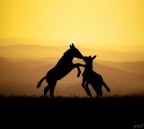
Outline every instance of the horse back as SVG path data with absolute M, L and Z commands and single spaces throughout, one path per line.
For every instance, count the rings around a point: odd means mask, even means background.
M 49 77 L 49 80 L 60 80 L 61 79 L 69 73 L 73 68 L 72 64 L 68 64 L 64 66 L 62 65 L 56 65 L 55 67 L 48 71 L 46 76 L 47 76 L 48 79 Z
M 87 81 L 90 81 L 88 82 L 93 83 L 98 82 L 103 80 L 101 75 L 97 73 L 93 70 L 87 71 L 89 70 L 85 70 L 82 75 L 83 77 L 87 79 Z

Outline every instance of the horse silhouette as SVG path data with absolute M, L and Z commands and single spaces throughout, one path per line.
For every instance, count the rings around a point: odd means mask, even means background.
M 96 56 L 92 57 L 91 56 L 87 57 L 83 57 L 84 62 L 85 60 L 86 65 L 84 71 L 82 75 L 83 76 L 82 85 L 85 90 L 88 96 L 89 95 L 91 98 L 91 93 L 88 87 L 89 84 L 91 84 L 92 88 L 96 91 L 97 95 L 97 97 L 101 97 L 102 95 L 102 85 L 104 85 L 104 86 L 109 93 L 110 91 L 110 89 L 109 88 L 103 80 L 102 76 L 94 71 L 93 70 L 93 58 L 94 60 Z
M 57 81 L 61 79 L 69 73 L 72 69 L 77 68 L 78 72 L 77 77 L 79 77 L 81 73 L 81 71 L 79 67 L 79 66 L 83 66 L 84 68 L 84 65 L 79 63 L 73 64 L 72 60 L 73 60 L 74 57 L 81 59 L 83 58 L 83 56 L 80 52 L 74 45 L 73 42 L 71 46 L 70 44 L 70 49 L 69 49 L 64 53 L 62 57 L 58 62 L 55 67 L 51 69 L 51 70 L 47 72 L 46 76 L 45 76 L 41 79 L 37 85 L 37 88 L 39 88 L 44 80 L 46 79 L 46 80 L 48 84 L 44 89 L 44 96 L 46 96 L 48 91 L 50 90 L 50 95 L 53 99 L 54 95 L 54 91 Z

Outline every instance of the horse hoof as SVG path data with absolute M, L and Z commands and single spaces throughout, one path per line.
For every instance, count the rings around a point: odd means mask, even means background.
M 77 77 L 80 77 L 80 75 L 77 75 Z

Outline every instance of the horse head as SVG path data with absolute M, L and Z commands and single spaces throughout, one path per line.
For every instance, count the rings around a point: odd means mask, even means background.
M 73 43 L 72 44 L 71 46 L 70 44 L 70 50 L 69 48 L 70 52 L 69 54 L 74 55 L 72 56 L 80 59 L 84 58 L 83 57 L 83 56 L 79 50 L 75 47 Z
M 94 58 L 95 60 L 96 56 L 96 55 L 92 57 L 90 56 L 84 56 L 83 59 L 84 60 L 86 64 L 92 64 Z

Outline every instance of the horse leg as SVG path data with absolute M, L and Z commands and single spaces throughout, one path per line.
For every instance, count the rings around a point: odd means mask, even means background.
M 103 83 L 99 83 L 99 85 L 98 83 L 96 89 L 97 87 L 97 91 L 99 95 L 98 97 L 101 98 L 103 93 L 102 91 L 102 87 Z
M 97 95 L 96 94 L 96 98 L 99 98 L 100 92 L 99 88 L 95 85 L 92 85 L 92 86 L 95 91 Z
M 92 96 L 91 92 L 88 87 L 88 82 L 86 82 L 84 87 L 85 87 L 87 94 L 91 97 Z
M 101 98 L 103 93 L 102 90 L 102 83 L 100 87 L 99 86 L 99 90 L 100 98 Z
M 101 98 L 102 96 L 102 89 L 100 87 L 98 90 L 98 98 Z
M 44 88 L 44 96 L 45 98 L 48 91 L 50 88 L 49 84 L 48 86 Z
M 87 94 L 87 95 L 91 97 L 91 93 L 88 87 L 88 84 L 85 78 L 83 78 L 82 85 L 82 86 L 85 90 Z
M 101 98 L 103 93 L 101 89 L 100 90 L 100 98 Z
M 85 67 L 85 65 L 78 63 L 72 65 L 75 65 L 72 67 L 77 68 L 78 72 L 77 77 L 79 77 L 81 73 L 81 71 L 79 67 L 81 67 L 79 66 Z
M 51 83 L 50 83 L 49 87 L 50 85 L 50 94 L 51 98 L 54 98 L 54 90 L 56 85 L 56 81 L 55 81 Z

